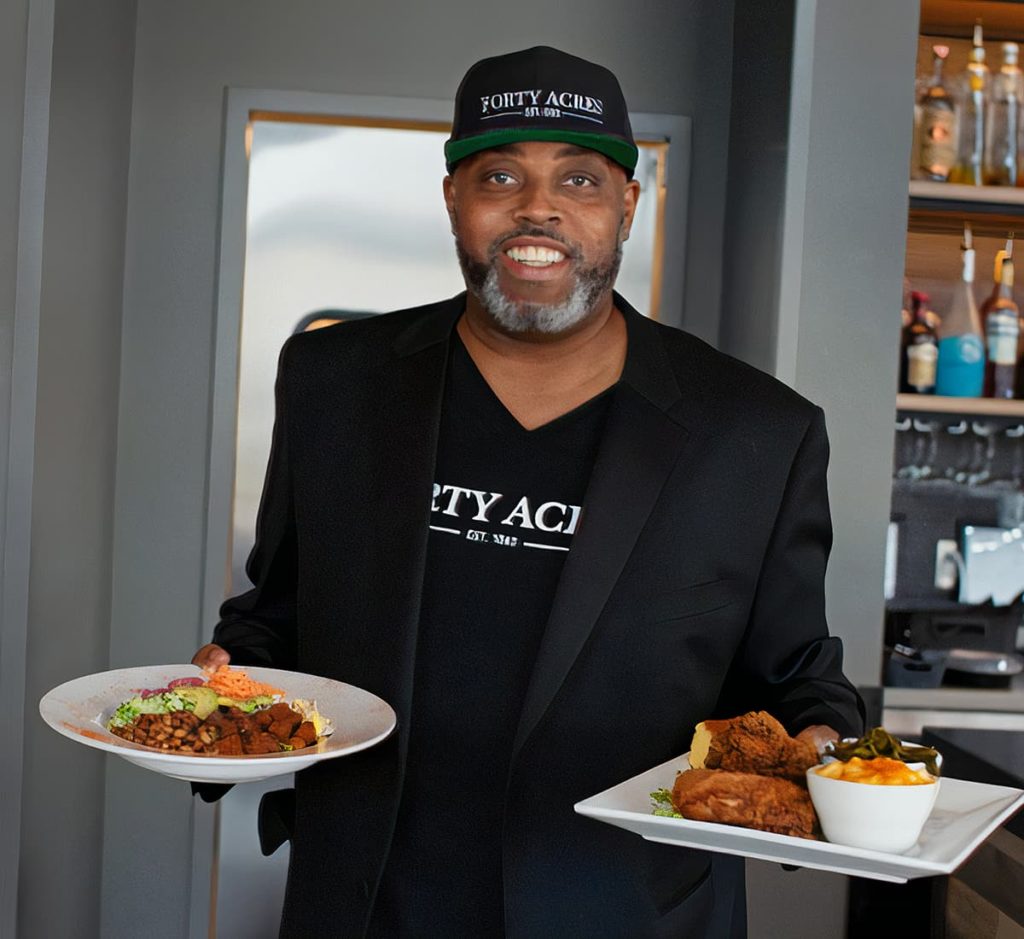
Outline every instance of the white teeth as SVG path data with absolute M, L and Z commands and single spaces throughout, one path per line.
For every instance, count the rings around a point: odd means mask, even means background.
M 564 253 L 554 249 L 532 245 L 511 247 L 506 252 L 507 256 L 516 261 L 527 265 L 541 267 L 560 262 L 565 258 Z

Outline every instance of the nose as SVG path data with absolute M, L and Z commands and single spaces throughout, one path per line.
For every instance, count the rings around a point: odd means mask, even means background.
M 537 225 L 545 225 L 559 222 L 561 218 L 561 212 L 556 195 L 544 181 L 534 181 L 523 186 L 520 192 L 520 198 L 515 208 L 516 221 Z

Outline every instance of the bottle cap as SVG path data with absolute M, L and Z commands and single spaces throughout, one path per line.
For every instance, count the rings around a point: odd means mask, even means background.
M 919 291 L 913 291 L 911 294 L 912 301 L 917 304 L 926 304 L 929 302 L 930 298 L 927 293 Z
M 973 39 L 973 46 L 970 57 L 973 62 L 982 63 L 985 61 L 985 48 L 983 44 L 983 34 L 982 25 L 979 20 L 974 26 Z
M 1004 260 L 1009 256 L 1006 250 L 1000 249 L 995 255 L 993 279 L 997 283 L 1001 281 L 1002 267 Z

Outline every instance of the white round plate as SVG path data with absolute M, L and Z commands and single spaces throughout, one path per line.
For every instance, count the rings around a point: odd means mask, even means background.
M 385 701 L 364 689 L 322 677 L 262 667 L 244 667 L 249 677 L 284 690 L 286 699 L 315 699 L 319 713 L 333 721 L 334 733 L 305 750 L 257 756 L 223 756 L 199 754 L 177 754 L 148 748 L 125 740 L 107 731 L 106 723 L 115 709 L 139 690 L 163 688 L 175 678 L 202 677 L 202 671 L 195 665 L 162 665 L 114 670 L 74 679 L 51 690 L 40 700 L 40 715 L 54 730 L 75 741 L 117 755 L 141 767 L 167 776 L 188 781 L 223 783 L 249 782 L 296 772 L 317 762 L 358 752 L 386 739 L 397 724 L 395 712 Z

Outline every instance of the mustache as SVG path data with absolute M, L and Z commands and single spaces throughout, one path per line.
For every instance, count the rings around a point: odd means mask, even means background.
M 489 259 L 493 261 L 501 251 L 501 246 L 506 242 L 514 238 L 529 237 L 542 238 L 556 242 L 564 247 L 566 256 L 572 260 L 578 260 L 581 254 L 580 247 L 567 239 L 559 232 L 547 229 L 541 226 L 521 226 L 513 230 L 503 233 L 494 240 L 489 247 L 488 252 Z

